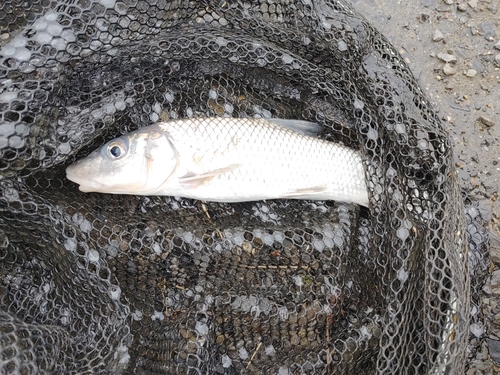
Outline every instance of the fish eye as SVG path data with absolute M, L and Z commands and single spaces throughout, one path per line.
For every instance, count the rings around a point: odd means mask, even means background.
M 111 155 L 113 155 L 115 157 L 119 157 L 121 154 L 121 148 L 118 146 L 116 145 L 112 147 L 111 146 L 110 151 Z
M 113 159 L 117 159 L 125 155 L 126 151 L 124 146 L 120 143 L 116 142 L 111 142 L 108 146 L 107 150 L 109 154 Z

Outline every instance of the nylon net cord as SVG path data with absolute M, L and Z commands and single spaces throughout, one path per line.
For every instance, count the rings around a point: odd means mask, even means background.
M 449 138 L 402 58 L 380 33 L 343 1 L 203 1 L 127 0 L 31 1 L 5 0 L 0 5 L 0 299 L 0 360 L 3 374 L 84 373 L 167 374 L 328 374 L 332 373 L 439 374 L 464 372 L 469 324 L 470 295 L 468 250 L 481 254 L 480 241 L 466 242 L 464 204 L 455 175 Z M 81 193 L 64 175 L 65 167 L 113 137 L 162 120 L 215 116 L 293 118 L 316 122 L 325 129 L 321 137 L 362 151 L 370 193 L 370 210 L 338 202 L 277 200 L 231 204 L 203 202 L 172 197 L 145 197 Z M 476 210 L 467 215 L 468 231 L 483 236 L 472 224 Z

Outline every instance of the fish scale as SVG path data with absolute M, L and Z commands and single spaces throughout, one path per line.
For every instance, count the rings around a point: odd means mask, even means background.
M 362 160 L 358 152 L 342 145 L 319 139 L 312 135 L 317 133 L 319 125 L 300 120 L 227 118 L 194 118 L 159 123 L 128 134 L 111 141 L 67 169 L 67 177 L 80 185 L 80 191 L 146 195 L 172 195 L 209 201 L 236 202 L 283 198 L 321 200 L 337 200 L 368 206 L 368 196 Z M 123 147 L 125 152 L 118 157 L 109 154 L 110 147 Z

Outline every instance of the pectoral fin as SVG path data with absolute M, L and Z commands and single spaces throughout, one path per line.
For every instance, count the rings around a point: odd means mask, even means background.
M 184 186 L 188 188 L 195 188 L 199 186 L 209 182 L 213 179 L 225 173 L 231 172 L 240 166 L 239 164 L 231 164 L 229 166 L 202 173 L 201 174 L 189 173 L 179 178 L 179 183 Z
M 325 186 L 317 186 L 315 187 L 307 188 L 295 190 L 295 191 L 287 193 L 283 195 L 283 198 L 298 199 L 307 199 L 309 195 L 310 196 L 320 195 L 328 191 L 328 188 Z

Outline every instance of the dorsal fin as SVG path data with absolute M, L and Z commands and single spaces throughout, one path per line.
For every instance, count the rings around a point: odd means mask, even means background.
M 281 126 L 296 132 L 309 136 L 315 137 L 322 131 L 322 127 L 316 123 L 303 120 L 289 119 L 268 118 L 264 119 L 276 125 Z

